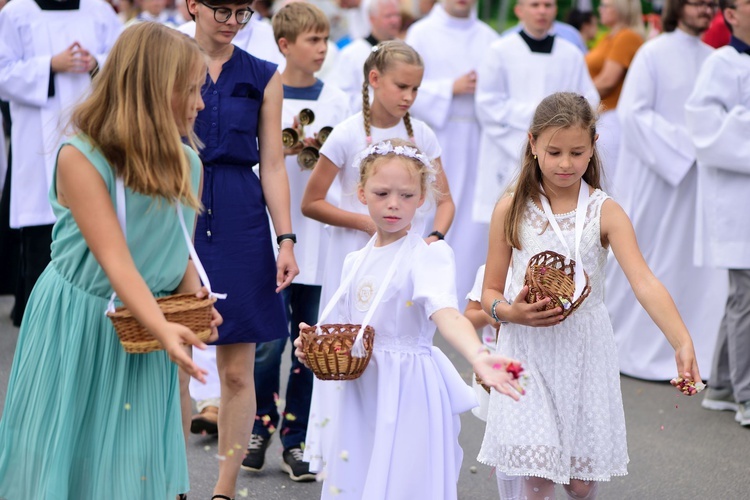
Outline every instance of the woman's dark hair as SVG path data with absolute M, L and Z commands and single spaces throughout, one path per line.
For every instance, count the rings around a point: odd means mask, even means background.
M 210 5 L 214 7 L 218 7 L 224 5 L 233 4 L 242 5 L 246 5 L 251 6 L 254 0 L 202 0 L 197 3 L 204 3 Z M 194 22 L 196 17 L 191 13 L 189 14 Z M 188 3 L 188 0 L 185 0 L 186 4 Z

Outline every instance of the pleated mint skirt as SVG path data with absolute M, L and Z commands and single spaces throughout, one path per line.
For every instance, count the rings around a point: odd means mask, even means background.
M 8 500 L 79 500 L 98 499 L 131 500 L 164 500 L 189 490 L 185 444 L 182 432 L 177 368 L 164 352 L 133 355 L 124 353 L 109 319 L 103 314 L 108 301 L 76 287 L 49 266 L 38 281 L 24 317 L 13 362 L 5 405 L 0 423 L 0 498 Z

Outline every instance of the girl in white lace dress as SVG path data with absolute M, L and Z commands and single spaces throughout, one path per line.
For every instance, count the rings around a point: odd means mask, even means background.
M 624 416 L 619 381 L 618 356 L 606 307 L 603 302 L 604 268 L 610 246 L 638 299 L 675 349 L 678 374 L 691 382 L 701 382 L 692 340 L 669 294 L 646 265 L 638 247 L 630 221 L 622 209 L 600 189 L 601 164 L 596 151 L 596 115 L 584 97 L 571 93 L 556 93 L 544 99 L 535 112 L 518 181 L 511 196 L 500 199 L 492 216 L 489 250 L 482 299 L 483 310 L 505 324 L 500 330 L 498 348 L 508 355 L 523 360 L 527 375 L 526 395 L 518 402 L 491 394 L 486 431 L 478 459 L 509 475 L 524 476 L 522 499 L 555 499 L 555 483 L 562 484 L 570 498 L 595 499 L 598 482 L 627 473 L 628 459 Z M 522 283 L 530 257 L 547 249 L 577 259 L 576 274 L 589 276 L 592 291 L 579 308 L 562 323 L 561 308 L 543 311 L 550 298 L 529 305 L 524 301 L 529 289 Z M 512 276 L 507 299 L 503 294 L 507 271 L 512 260 Z
M 375 235 L 364 249 L 348 254 L 344 264 L 341 287 L 320 318 L 324 318 L 334 304 L 338 304 L 338 317 L 331 318 L 336 322 L 359 324 L 368 323 L 375 328 L 374 346 L 371 361 L 359 379 L 341 382 L 336 401 L 318 400 L 319 393 L 313 394 L 306 446 L 321 450 L 325 467 L 322 497 L 338 500 L 429 499 L 457 499 L 457 480 L 463 454 L 458 443 L 459 414 L 477 405 L 475 395 L 442 352 L 431 344 L 436 326 L 450 343 L 469 361 L 480 376 L 499 391 L 518 399 L 523 390 L 505 369 L 511 360 L 488 352 L 478 339 L 470 322 L 458 312 L 454 280 L 455 270 L 452 250 L 443 240 L 428 245 L 418 232 L 410 232 L 411 222 L 433 180 L 435 171 L 427 158 L 409 142 L 393 139 L 373 145 L 362 154 L 358 198 L 368 209 L 377 229 Z M 304 361 L 298 338 L 296 355 Z

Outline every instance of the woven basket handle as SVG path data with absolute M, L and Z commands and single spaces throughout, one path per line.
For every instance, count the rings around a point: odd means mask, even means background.
M 182 210 L 182 206 L 179 200 L 175 200 L 175 206 L 182 231 L 191 258 L 202 282 L 206 287 L 209 293 L 209 297 L 214 297 L 218 299 L 225 299 L 228 295 L 221 293 L 214 293 L 212 291 L 209 279 L 195 249 L 191 236 L 187 229 Z M 119 176 L 116 180 L 116 209 L 118 221 L 121 227 L 124 236 L 127 240 L 126 217 L 126 199 L 124 181 Z M 115 302 L 117 295 L 113 290 L 105 314 L 115 312 Z

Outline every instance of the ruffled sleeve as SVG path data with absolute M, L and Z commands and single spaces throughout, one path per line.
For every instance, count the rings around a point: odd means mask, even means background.
M 429 245 L 420 242 L 422 246 L 413 254 L 413 274 L 414 290 L 413 301 L 423 306 L 427 317 L 430 318 L 436 311 L 446 308 L 458 308 L 455 284 L 455 264 L 453 251 L 445 241 L 440 241 Z

